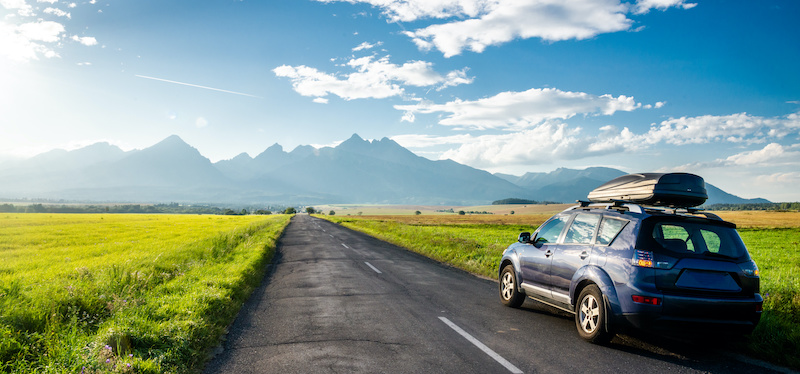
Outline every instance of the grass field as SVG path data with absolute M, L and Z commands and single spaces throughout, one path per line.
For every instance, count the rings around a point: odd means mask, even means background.
M 740 228 L 740 234 L 761 271 L 761 293 L 765 297 L 764 310 L 760 324 L 741 349 L 747 354 L 796 369 L 800 369 L 800 358 L 796 355 L 800 350 L 800 284 L 800 212 L 722 212 L 721 217 L 736 223 Z M 437 260 L 485 277 L 496 279 L 498 271 L 498 262 L 504 249 L 515 240 L 520 232 L 533 230 L 551 215 L 544 213 L 529 215 L 448 215 L 352 216 L 322 216 L 332 221 L 412 250 Z
M 197 371 L 250 292 L 261 280 L 266 263 L 272 256 L 276 242 L 290 216 L 109 215 L 33 214 L 1 214 L 0 219 L 0 367 L 0 372 L 29 373 L 91 373 L 95 372 L 178 373 Z

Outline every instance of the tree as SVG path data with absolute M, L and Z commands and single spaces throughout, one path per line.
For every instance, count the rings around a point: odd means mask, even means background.
M 465 211 L 461 210 L 459 212 L 458 210 L 458 215 L 465 215 L 466 213 Z
M 511 212 L 510 210 L 510 214 L 513 215 L 516 213 L 512 210 Z
M 306 213 L 311 214 L 317 213 L 316 212 L 316 211 L 314 207 L 307 207 L 306 209 Z
M 287 209 L 283 212 L 286 214 L 296 214 L 297 212 L 295 208 L 293 207 L 288 207 L 290 208 L 285 208 Z
M 330 216 L 334 216 L 335 215 L 335 211 L 333 210 L 332 209 L 329 213 Z
M 415 213 L 415 215 L 421 215 L 422 214 L 418 209 Z

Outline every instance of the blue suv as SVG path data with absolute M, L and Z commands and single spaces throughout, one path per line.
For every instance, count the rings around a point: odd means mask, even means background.
M 732 223 L 724 221 L 715 215 L 679 205 L 698 205 L 705 201 L 704 183 L 700 177 L 683 173 L 646 173 L 620 177 L 598 188 L 588 196 L 596 202 L 582 202 L 554 216 L 541 225 L 533 234 L 525 232 L 503 254 L 499 267 L 500 301 L 509 307 L 519 307 L 527 297 L 574 314 L 577 331 L 583 339 L 596 343 L 608 342 L 615 333 L 632 328 L 659 332 L 698 331 L 744 334 L 751 332 L 760 319 L 763 300 L 759 292 L 759 271 Z

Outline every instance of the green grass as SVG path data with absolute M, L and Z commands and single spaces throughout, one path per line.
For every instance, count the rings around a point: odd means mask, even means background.
M 261 279 L 265 266 L 274 252 L 275 242 L 289 221 L 289 216 L 90 215 L 25 214 L 0 214 L 0 372 L 27 373 L 87 373 L 98 372 L 181 373 L 198 371 L 248 295 Z
M 800 370 L 800 359 L 797 354 L 800 350 L 800 266 L 800 227 L 768 228 L 740 229 L 740 234 L 761 271 L 761 292 L 765 299 L 761 322 L 742 348 L 745 353 L 778 364 Z M 499 260 L 504 249 L 515 240 L 521 231 L 534 231 L 537 226 L 462 223 L 456 224 L 439 221 L 424 223 L 403 223 L 391 217 L 357 217 L 323 216 L 321 217 L 350 228 L 395 244 L 437 260 L 476 274 L 494 279 L 498 273 Z
M 761 292 L 765 299 L 764 308 L 761 321 L 748 342 L 748 351 L 758 357 L 791 367 L 796 370 L 800 369 L 800 323 L 800 251 L 800 228 L 777 228 L 775 229 L 740 229 L 740 234 L 753 258 L 758 265 L 761 273 Z

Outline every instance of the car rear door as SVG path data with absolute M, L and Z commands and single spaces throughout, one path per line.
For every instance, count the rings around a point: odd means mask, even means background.
M 585 265 L 589 264 L 591 254 L 597 231 L 602 215 L 586 212 L 575 214 L 566 231 L 562 242 L 557 245 L 551 259 L 549 281 L 554 299 L 566 304 L 570 304 L 569 292 L 571 280 L 576 271 Z

